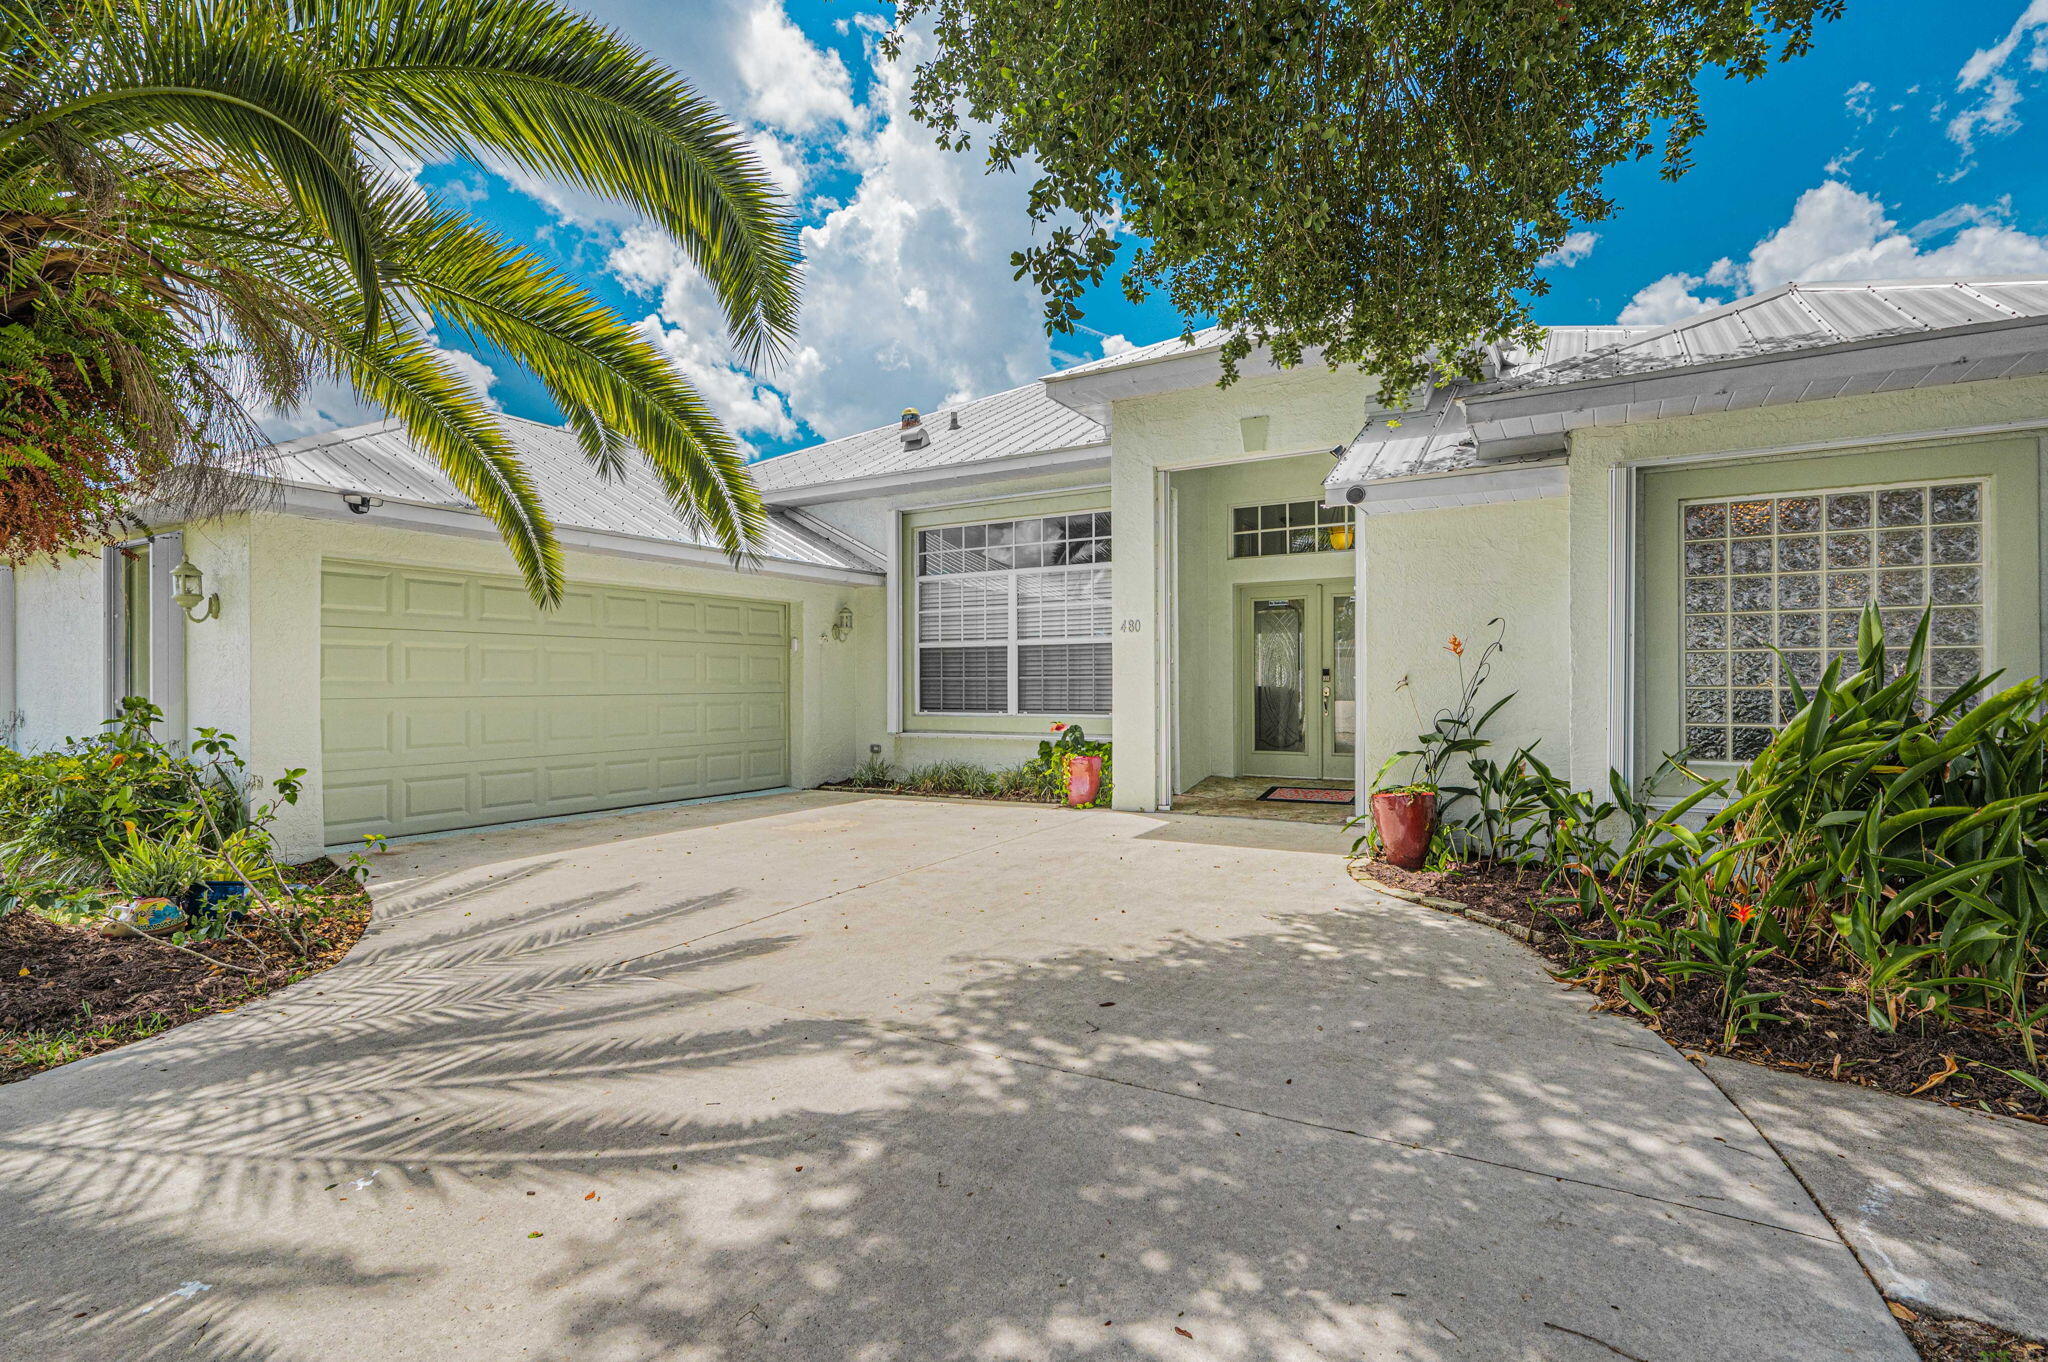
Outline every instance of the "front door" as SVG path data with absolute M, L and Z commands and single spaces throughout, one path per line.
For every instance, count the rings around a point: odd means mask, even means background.
M 1279 778 L 1352 780 L 1355 773 L 1356 713 L 1355 597 L 1353 583 L 1342 579 L 1326 582 L 1263 584 L 1240 587 L 1237 598 L 1237 685 L 1238 769 L 1241 775 Z

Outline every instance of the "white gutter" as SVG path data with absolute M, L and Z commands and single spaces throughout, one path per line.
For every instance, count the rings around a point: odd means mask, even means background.
M 500 539 L 499 530 L 478 512 L 440 504 L 411 501 L 373 492 L 382 503 L 359 516 L 342 502 L 343 488 L 281 483 L 279 503 L 265 509 L 275 512 L 346 522 L 363 521 L 430 533 L 489 540 Z M 741 571 L 719 550 L 652 537 L 571 527 L 557 527 L 556 539 L 563 547 L 623 557 Z M 868 586 L 877 585 L 881 572 L 761 557 L 750 570 L 764 576 Z
M 949 484 L 1012 478 L 1022 475 L 1078 468 L 1108 467 L 1110 456 L 1109 445 L 1102 443 L 1050 451 L 1040 451 L 954 465 L 898 471 L 842 481 L 774 489 L 760 488 L 763 502 L 778 509 L 888 495 L 899 492 L 928 489 Z
M 1564 495 L 1569 490 L 1565 460 L 1549 459 L 1489 467 L 1481 466 L 1343 484 L 1326 489 L 1324 505 L 1353 505 L 1360 517 L 1446 507 L 1479 505 Z

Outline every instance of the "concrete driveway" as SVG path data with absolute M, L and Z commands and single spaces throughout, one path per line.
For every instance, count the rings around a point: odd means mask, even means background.
M 1589 1011 L 1513 943 L 1472 923 L 1373 895 L 1347 879 L 1332 831 L 1294 825 L 804 794 L 416 843 L 382 860 L 378 923 L 345 966 L 248 1008 L 0 1090 L 0 1356 L 9 1359 L 540 1359 L 857 1362 L 1320 1359 L 1909 1359 L 1914 1356 L 1854 1259 L 1757 1132 L 1703 1076 L 1637 1026 Z

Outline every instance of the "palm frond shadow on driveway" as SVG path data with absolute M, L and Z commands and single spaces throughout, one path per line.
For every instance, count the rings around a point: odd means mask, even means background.
M 602 893 L 573 893 L 470 919 L 420 918 L 404 954 L 370 953 L 316 997 L 292 996 L 282 1026 L 257 1012 L 101 1061 L 162 1068 L 164 1083 L 107 1106 L 87 1072 L 0 1112 L 0 1225 L 38 1225 L 68 1263 L 116 1256 L 146 1288 L 121 1303 L 80 1297 L 48 1263 L 8 1275 L 23 1285 L 0 1317 L 0 1357 L 301 1359 L 505 1355 L 507 1342 L 540 1359 L 942 1359 L 1178 1356 L 1236 1362 L 1328 1355 L 1409 1360 L 1596 1355 L 1549 1323 L 1661 1361 L 1718 1357 L 1733 1335 L 1764 1357 L 1792 1333 L 1838 1340 L 1852 1357 L 1888 1357 L 1833 1246 L 1712 1201 L 1559 1179 L 1546 1170 L 1641 1139 L 1664 1119 L 1627 1092 L 1572 1091 L 1596 1071 L 1648 1076 L 1661 1061 L 1618 1022 L 1552 1071 L 1517 1073 L 1451 1054 L 1420 1061 L 1380 999 L 1424 989 L 1442 1027 L 1480 1047 L 1506 1027 L 1584 1022 L 1540 977 L 1499 982 L 1499 940 L 1419 914 L 1274 913 L 1228 937 L 1175 931 L 1139 952 L 1080 949 L 957 960 L 900 1015 L 823 1016 L 776 961 L 796 936 L 728 930 L 690 943 L 690 919 L 732 902 L 723 892 L 607 916 Z M 1730 1322 L 1728 1298 L 1765 1285 L 1776 1306 Z M 1653 1279 L 1654 1307 L 1609 1288 Z M 1715 1176 L 1719 1147 L 1680 1174 Z

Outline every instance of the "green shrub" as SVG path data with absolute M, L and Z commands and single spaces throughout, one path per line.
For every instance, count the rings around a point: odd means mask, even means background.
M 204 857 L 217 861 L 230 854 L 246 865 L 269 863 L 268 827 L 278 804 L 255 802 L 260 790 L 235 749 L 233 736 L 201 728 L 187 756 L 170 751 L 150 732 L 163 713 L 145 701 L 131 698 L 99 734 L 35 754 L 0 753 L 0 879 L 0 912 L 23 901 L 45 902 L 112 883 L 112 867 L 135 844 L 189 839 Z M 304 770 L 293 770 L 270 784 L 277 803 L 295 802 Z
M 190 829 L 178 829 L 145 838 L 131 826 L 125 845 L 108 853 L 107 874 L 114 888 L 129 899 L 160 897 L 179 900 L 208 874 L 209 858 Z
M 1931 705 L 1926 694 L 1927 614 L 1902 653 L 1887 647 L 1875 608 L 1862 617 L 1854 668 L 1832 662 L 1810 697 L 1792 683 L 1799 709 L 1768 747 L 1729 781 L 1706 781 L 1674 807 L 1653 813 L 1617 779 L 1607 801 L 1568 788 L 1525 749 L 1500 767 L 1483 765 L 1476 812 L 1460 824 L 1460 835 L 1479 852 L 1525 864 L 1546 864 L 1583 920 L 1604 920 L 1610 935 L 1577 938 L 1589 959 L 1579 972 L 1611 982 L 1630 1003 L 1649 1013 L 1665 980 L 1707 978 L 1717 989 L 1728 1039 L 1769 1019 L 1776 993 L 1751 987 L 1755 968 L 1777 957 L 1801 966 L 1841 968 L 1860 981 L 1869 1026 L 1888 1032 L 1913 1012 L 1987 1019 L 2012 1030 L 2038 1069 L 2038 1035 L 2048 1010 L 2048 686 L 2037 677 L 1995 690 L 1996 676 L 1976 678 Z M 1728 801 L 1691 829 L 1686 815 L 1724 794 Z
M 895 771 L 893 765 L 877 755 L 873 755 L 853 771 L 848 782 L 857 786 L 872 788 L 886 788 L 895 785 Z

